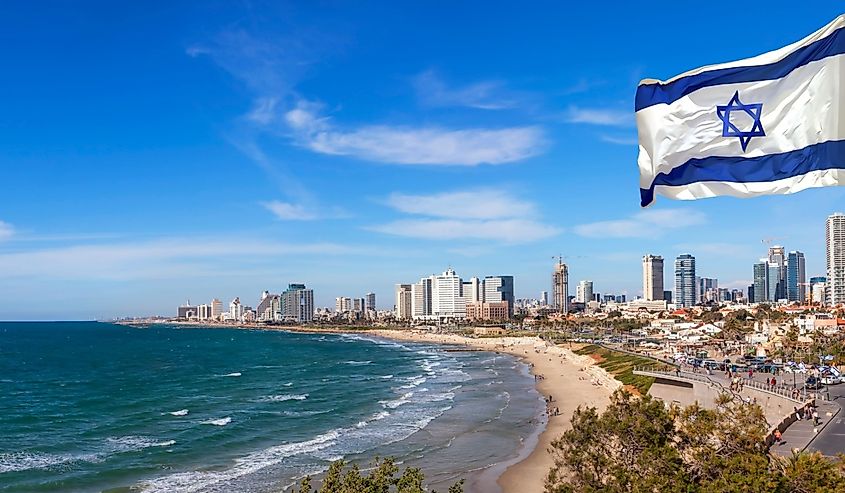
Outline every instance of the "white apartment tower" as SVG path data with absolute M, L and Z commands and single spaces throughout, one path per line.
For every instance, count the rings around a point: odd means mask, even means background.
M 649 255 L 643 256 L 643 296 L 646 301 L 658 301 L 664 299 L 664 261 L 661 256 Z
M 462 295 L 462 279 L 450 268 L 440 275 L 434 276 L 432 290 L 432 314 L 440 318 L 465 318 L 466 314 L 466 307 L 465 300 Z
M 413 298 L 412 285 L 410 284 L 397 284 L 396 286 L 395 315 L 398 320 L 407 320 L 413 317 L 412 305 Z
M 837 212 L 827 218 L 826 227 L 826 252 L 827 274 L 827 303 L 834 305 L 845 303 L 845 214 Z
M 588 280 L 581 280 L 576 288 L 576 302 L 583 303 L 587 303 L 593 300 L 593 282 Z

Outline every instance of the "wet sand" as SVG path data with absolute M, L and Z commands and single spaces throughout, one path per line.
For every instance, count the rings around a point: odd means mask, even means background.
M 549 450 L 551 442 L 563 434 L 570 426 L 571 417 L 578 406 L 594 406 L 601 410 L 605 408 L 613 391 L 623 385 L 597 366 L 590 357 L 577 355 L 567 348 L 551 346 L 536 337 L 472 338 L 453 335 L 437 334 L 405 330 L 372 330 L 369 334 L 402 340 L 443 344 L 452 344 L 489 351 L 496 351 L 515 355 L 532 366 L 532 373 L 545 377 L 537 380 L 537 389 L 545 397 L 552 396 L 551 408 L 558 407 L 561 414 L 549 417 L 545 429 L 540 435 L 534 448 L 524 459 L 508 467 L 497 481 L 504 493 L 541 493 L 544 489 L 545 479 L 555 460 Z

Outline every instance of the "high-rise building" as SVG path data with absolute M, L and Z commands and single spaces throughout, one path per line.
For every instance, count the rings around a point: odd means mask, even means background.
M 412 315 L 415 319 L 431 317 L 432 313 L 433 276 L 426 278 L 422 278 L 420 282 L 412 285 Z
M 305 284 L 291 283 L 281 296 L 281 309 L 283 320 L 299 323 L 312 322 L 314 315 L 314 305 L 313 290 L 306 288 Z
M 555 310 L 564 314 L 569 312 L 568 275 L 568 266 L 561 261 L 555 265 L 552 277 L 552 305 Z
M 178 307 L 177 312 L 177 318 L 185 319 L 189 319 L 198 318 L 199 312 L 198 307 L 191 304 L 189 299 L 185 304 Z
M 787 268 L 786 283 L 787 299 L 791 302 L 800 302 L 802 303 L 806 301 L 806 277 L 805 258 L 803 253 L 799 251 L 790 251 L 787 257 Z
M 663 300 L 664 300 L 668 303 L 672 303 L 673 301 L 673 291 L 669 290 L 664 290 L 663 293 Z
M 837 212 L 827 218 L 826 229 L 826 242 L 827 290 L 826 301 L 828 304 L 835 305 L 845 303 L 845 214 Z
M 256 316 L 258 320 L 265 321 L 275 321 L 281 319 L 281 303 L 279 294 L 273 294 L 268 291 L 264 291 L 262 294 L 261 299 L 256 309 Z
M 753 303 L 761 303 L 769 300 L 769 288 L 770 282 L 769 278 L 770 270 L 768 260 L 769 259 L 765 258 L 753 265 L 753 290 L 749 288 L 749 301 Z
M 348 297 L 336 297 L 336 304 L 335 311 L 338 313 L 346 313 L 352 311 L 352 299 Z
M 466 303 L 476 303 L 484 301 L 484 281 L 481 281 L 478 277 L 473 277 L 468 281 L 463 281 L 462 288 L 463 295 Z
M 214 298 L 211 303 L 211 319 L 218 319 L 222 314 L 222 302 L 218 299 Z
M 466 313 L 465 304 L 465 300 L 462 295 L 462 281 L 452 268 L 450 268 L 441 274 L 433 277 L 432 296 L 432 314 L 442 319 L 446 319 L 465 318 Z
M 238 296 L 230 303 L 229 310 L 229 319 L 240 322 L 243 321 L 243 317 L 244 311 L 243 306 L 240 301 Z
M 549 302 L 548 291 L 541 291 L 540 296 L 540 302 L 542 306 L 548 306 Z
M 676 305 L 682 307 L 692 307 L 697 303 L 696 296 L 696 274 L 695 257 L 690 254 L 682 254 L 677 257 L 675 261 L 675 272 L 674 295 Z
M 365 295 L 365 309 L 368 311 L 376 311 L 376 297 L 375 293 L 370 292 Z
M 579 282 L 576 288 L 576 296 L 575 301 L 581 303 L 585 303 L 593 301 L 593 282 L 588 280 L 583 280 Z
M 483 302 L 488 303 L 497 303 L 504 302 L 508 303 L 508 308 L 507 313 L 509 318 L 513 316 L 513 311 L 515 302 L 514 289 L 514 276 L 486 276 L 483 281 Z
M 646 255 L 643 258 L 643 298 L 648 301 L 663 300 L 664 286 L 664 272 L 663 274 L 664 262 L 662 256 Z
M 697 277 L 698 287 L 698 294 L 697 299 L 699 303 L 710 302 L 716 302 L 720 301 L 718 289 L 718 279 L 713 278 Z
M 402 320 L 407 320 L 413 318 L 412 304 L 413 296 L 412 285 L 408 284 L 397 284 L 396 289 L 395 314 L 397 319 Z
M 785 250 L 783 246 L 776 245 L 769 248 L 768 255 L 768 260 L 770 268 L 773 268 L 772 273 L 776 273 L 775 278 L 770 280 L 770 284 L 774 287 L 774 292 L 769 292 L 769 300 L 776 301 L 786 298 L 786 261 Z

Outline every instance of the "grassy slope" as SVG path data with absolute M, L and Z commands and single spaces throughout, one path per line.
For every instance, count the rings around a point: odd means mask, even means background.
M 654 381 L 652 377 L 639 376 L 633 374 L 633 368 L 637 366 L 653 366 L 655 361 L 648 358 L 635 356 L 619 352 L 606 349 L 596 345 L 589 345 L 575 351 L 577 354 L 584 355 L 598 356 L 598 365 L 624 384 L 629 385 L 635 388 L 642 394 L 646 394 Z

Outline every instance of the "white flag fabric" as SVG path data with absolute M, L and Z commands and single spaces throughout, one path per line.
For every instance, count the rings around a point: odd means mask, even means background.
M 644 208 L 654 201 L 655 193 L 682 201 L 725 195 L 740 197 L 793 193 L 809 188 L 845 184 L 845 85 L 845 31 L 845 14 L 826 26 L 802 40 L 783 48 L 748 59 L 699 68 L 665 81 L 647 79 L 640 82 L 636 95 L 636 116 L 638 131 L 641 204 Z

